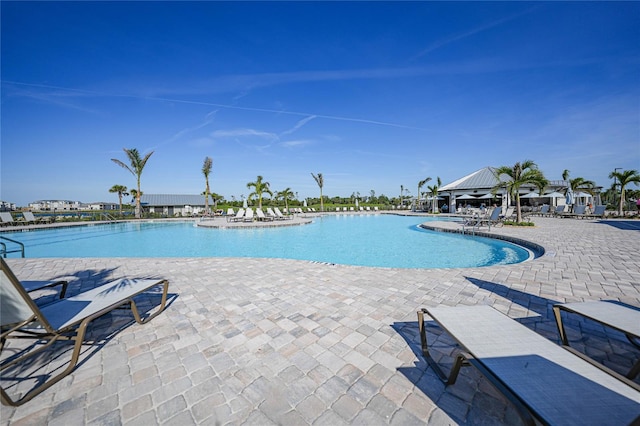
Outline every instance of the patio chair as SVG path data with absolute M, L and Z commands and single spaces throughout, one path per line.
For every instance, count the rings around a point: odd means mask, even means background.
M 21 280 L 20 283 L 27 293 L 30 293 L 41 290 L 58 286 L 62 286 L 59 293 L 59 297 L 60 299 L 64 298 L 67 290 L 68 284 L 68 280 L 59 280 L 41 281 L 27 280 L 29 281 Z
M 293 219 L 293 216 L 291 215 L 284 215 L 277 206 L 276 208 L 275 206 L 274 211 L 275 215 L 278 220 L 282 220 Z
M 593 212 L 589 215 L 586 216 L 590 217 L 595 217 L 604 218 L 606 210 L 606 205 L 597 205 L 596 207 L 595 205 Z
M 277 220 L 279 219 L 274 211 L 271 207 L 268 207 L 266 211 L 266 215 L 269 220 Z
M 254 212 L 252 208 L 248 208 L 245 210 L 245 214 L 243 220 L 245 222 L 253 222 L 254 218 Z
M 41 217 L 35 217 L 32 211 L 26 211 L 22 213 L 23 219 L 20 223 L 34 224 L 43 223 L 47 223 L 51 220 L 49 218 Z
M 561 312 L 578 315 L 618 331 L 622 332 L 633 345 L 640 349 L 640 309 L 636 309 L 613 302 L 603 301 L 592 301 L 588 302 L 579 302 L 554 305 L 553 310 L 562 344 L 569 347 L 569 343 L 562 318 Z M 640 374 L 640 356 L 631 368 L 625 377 L 633 379 Z M 573 350 L 572 351 L 581 356 L 588 356 Z
M 227 216 L 227 221 L 230 222 L 234 222 L 243 220 L 244 214 L 245 214 L 245 210 L 243 208 L 239 208 L 238 212 L 235 215 Z
M 270 221 L 274 220 L 274 217 L 269 216 L 265 215 L 263 210 L 259 208 L 256 208 L 256 212 L 257 218 L 259 221 Z
M 9 226 L 12 225 L 16 225 L 17 223 L 14 219 L 10 212 L 0 212 L 0 218 L 1 222 L 0 224 L 4 226 L 5 225 Z
M 559 214 L 563 218 L 583 218 L 586 214 L 586 205 L 575 205 L 572 212 L 565 212 Z
M 502 393 L 511 401 L 526 424 L 570 425 L 635 424 L 640 420 L 640 386 L 603 366 L 591 363 L 549 340 L 487 305 L 426 308 L 418 311 L 418 324 L 423 355 L 445 386 L 453 385 L 461 368 L 472 364 Z M 426 333 L 424 314 L 429 316 L 460 345 L 461 351 L 456 356 L 448 377 L 432 356 Z
M 0 355 L 5 348 L 7 340 L 11 338 L 19 338 L 34 339 L 34 345 L 11 356 L 5 357 L 0 364 L 3 380 L 12 380 L 4 373 L 7 368 L 14 366 L 21 367 L 30 365 L 29 360 L 37 354 L 47 355 L 43 351 L 59 340 L 70 340 L 74 342 L 71 358 L 66 368 L 54 376 L 38 377 L 38 384 L 16 400 L 12 399 L 2 386 L 0 390 L 1 401 L 3 405 L 18 406 L 24 404 L 72 372 L 77 364 L 87 328 L 91 322 L 118 308 L 128 305 L 136 321 L 141 324 L 146 323 L 163 311 L 166 303 L 168 288 L 168 280 L 146 279 L 119 279 L 65 299 L 61 299 L 40 307 L 36 305 L 20 282 L 10 269 L 4 259 L 0 258 L 0 324 L 1 328 L 0 341 Z M 161 301 L 154 313 L 148 313 L 143 319 L 133 298 L 157 286 L 162 286 Z M 34 349 L 37 342 L 43 343 L 41 347 Z M 15 381 L 25 380 L 21 377 Z

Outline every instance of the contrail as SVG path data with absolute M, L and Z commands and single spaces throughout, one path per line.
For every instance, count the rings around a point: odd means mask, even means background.
M 344 121 L 390 127 L 409 129 L 426 131 L 427 129 L 395 123 L 350 117 L 327 115 L 305 112 L 290 111 L 232 105 L 209 102 L 170 98 L 144 96 L 127 94 L 111 94 L 81 89 L 62 87 L 40 84 L 27 83 L 3 80 L 2 84 L 9 84 L 58 90 L 63 90 L 95 96 L 104 97 L 114 97 L 140 99 L 154 101 L 180 103 L 185 104 L 209 106 L 226 109 L 281 114 L 306 117 L 321 118 L 329 120 Z

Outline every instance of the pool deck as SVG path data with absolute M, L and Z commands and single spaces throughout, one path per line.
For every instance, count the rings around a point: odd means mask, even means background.
M 445 388 L 420 354 L 416 311 L 423 306 L 488 304 L 553 341 L 559 342 L 551 307 L 554 303 L 587 300 L 617 300 L 640 308 L 640 220 L 584 220 L 535 217 L 535 227 L 493 227 L 490 233 L 527 240 L 545 247 L 545 254 L 521 264 L 459 269 L 406 269 L 358 267 L 279 259 L 199 258 L 148 258 L 8 259 L 8 263 L 19 278 L 27 280 L 72 276 L 68 295 L 122 276 L 166 278 L 175 297 L 163 313 L 144 326 L 131 322 L 128 312 L 116 312 L 97 322 L 94 333 L 108 331 L 108 338 L 100 345 L 86 346 L 79 366 L 66 378 L 21 407 L 0 407 L 0 423 L 15 425 L 40 424 L 57 425 L 80 424 L 108 425 L 190 424 L 320 425 L 519 424 L 519 418 L 510 403 L 474 368 L 464 368 L 456 384 Z M 618 372 L 625 372 L 640 354 L 621 334 L 588 322 L 567 321 L 570 343 Z M 452 339 L 430 326 L 438 340 L 434 348 L 442 351 L 443 361 L 450 360 Z M 461 225 L 441 222 L 429 224 L 444 229 Z M 53 366 L 44 364 L 41 373 Z M 44 302 L 55 296 L 43 295 Z M 13 396 L 16 386 L 7 389 Z

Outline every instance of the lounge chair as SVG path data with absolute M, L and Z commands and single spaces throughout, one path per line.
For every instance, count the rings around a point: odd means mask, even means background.
M 557 206 L 553 212 L 554 217 L 555 216 L 559 216 L 563 214 L 565 210 L 566 206 L 564 205 L 559 205 L 561 206 Z
M 585 216 L 588 217 L 595 217 L 604 218 L 604 217 L 606 213 L 606 205 L 599 205 L 595 206 L 593 212 L 590 214 Z
M 227 217 L 231 217 L 235 216 L 235 212 L 233 208 L 228 208 L 226 214 Z
M 22 212 L 23 218 L 22 224 L 23 223 L 31 224 L 46 223 L 50 221 L 51 220 L 47 217 L 48 218 L 42 217 L 35 217 L 32 211 L 26 211 Z
M 526 424 L 572 425 L 637 424 L 640 411 L 640 386 L 603 366 L 597 366 L 545 338 L 489 306 L 488 305 L 426 308 L 418 311 L 418 323 L 423 355 L 445 385 L 453 385 L 462 366 L 473 365 L 502 393 L 514 404 Z M 461 346 L 448 377 L 430 354 L 424 319 L 426 313 Z
M 586 205 L 575 205 L 572 212 L 564 212 L 559 215 L 563 218 L 583 218 L 586 214 Z
M 291 215 L 284 215 L 277 206 L 274 208 L 274 212 L 275 214 L 277 219 L 280 220 L 293 219 L 293 216 Z
M 266 216 L 261 208 L 256 208 L 256 212 L 257 220 L 262 221 L 270 221 L 274 220 L 274 218 L 270 216 Z
M 245 210 L 242 208 L 240 208 L 237 213 L 233 216 L 228 216 L 227 219 L 228 222 L 233 222 L 242 221 L 245 213 Z
M 252 208 L 248 208 L 245 210 L 245 214 L 242 220 L 242 221 L 247 222 L 253 222 L 254 220 L 254 212 Z
M 488 218 L 482 219 L 482 223 L 487 225 L 490 231 L 491 226 L 500 227 L 498 226 L 503 226 L 505 219 L 509 217 L 513 214 L 513 208 L 507 208 L 505 215 L 502 215 L 502 207 L 495 207 L 491 212 Z
M 1 225 L 6 225 L 8 226 L 15 225 L 19 222 L 16 222 L 10 212 L 0 212 L 0 215 Z
M 563 322 L 561 312 L 576 314 L 606 326 L 624 333 L 627 338 L 632 344 L 640 349 L 640 309 L 636 309 L 612 302 L 602 301 L 595 301 L 591 302 L 581 302 L 561 304 L 554 305 L 553 309 L 562 344 L 568 347 L 569 343 Z M 637 361 L 629 371 L 626 377 L 633 380 L 640 372 L 640 356 Z M 580 355 L 581 353 L 573 351 Z
M 23 280 L 19 282 L 23 287 L 27 293 L 29 293 L 41 290 L 58 286 L 62 286 L 59 295 L 60 299 L 64 298 L 67 290 L 68 284 L 68 280 L 59 280 L 41 281 L 29 280 L 27 281 Z
M 504 215 L 498 213 L 498 217 L 496 221 L 495 220 L 495 225 L 499 224 L 502 225 L 504 221 L 508 220 L 514 216 L 515 208 L 509 206 L 506 210 Z M 496 208 L 500 210 L 502 209 L 500 208 Z
M 546 216 L 549 214 L 550 206 L 547 204 L 543 204 L 538 214 L 541 216 Z
M 0 258 L 0 288 L 1 296 L 0 324 L 1 328 L 0 343 L 0 353 L 4 350 L 7 340 L 11 338 L 30 338 L 36 342 L 30 349 L 38 342 L 43 343 L 40 348 L 32 350 L 27 349 L 4 359 L 0 367 L 3 380 L 13 380 L 4 372 L 11 366 L 28 366 L 28 360 L 35 355 L 40 354 L 53 343 L 59 340 L 71 340 L 75 342 L 70 362 L 65 369 L 54 376 L 46 378 L 39 378 L 37 385 L 17 399 L 12 399 L 7 393 L 4 388 L 0 388 L 1 401 L 5 405 L 18 406 L 27 402 L 69 374 L 75 367 L 78 361 L 87 328 L 92 321 L 124 305 L 129 305 L 135 319 L 140 324 L 146 323 L 163 311 L 166 303 L 168 288 L 168 280 L 144 279 L 119 279 L 65 299 L 60 299 L 41 307 L 37 306 L 3 259 Z M 162 285 L 161 302 L 156 311 L 143 318 L 138 310 L 134 297 L 153 288 Z M 26 378 L 20 377 L 15 381 L 21 381 Z
M 271 207 L 268 207 L 266 213 L 267 218 L 270 220 L 277 220 L 278 218 L 274 211 Z

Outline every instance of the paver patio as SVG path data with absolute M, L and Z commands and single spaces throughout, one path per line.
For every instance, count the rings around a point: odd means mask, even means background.
M 95 335 L 109 333 L 101 345 L 87 347 L 81 363 L 70 375 L 22 407 L 0 407 L 1 424 L 28 425 L 108 424 L 112 425 L 189 424 L 328 425 L 351 424 L 519 424 L 515 409 L 473 368 L 464 369 L 456 384 L 445 389 L 420 354 L 416 312 L 421 306 L 490 304 L 551 340 L 559 342 L 551 307 L 558 302 L 608 299 L 640 307 L 640 220 L 592 220 L 534 218 L 535 228 L 492 228 L 491 233 L 509 235 L 543 245 L 545 255 L 522 264 L 460 269 L 401 269 L 356 267 L 277 259 L 193 258 L 8 259 L 8 263 L 20 279 L 33 280 L 73 275 L 69 295 L 122 276 L 167 278 L 175 298 L 165 312 L 146 325 L 131 324 L 126 313 L 114 313 L 95 327 Z M 570 320 L 566 323 L 571 344 L 619 372 L 625 372 L 640 354 L 621 334 L 582 321 Z M 453 349 L 451 339 L 431 325 L 438 338 L 436 345 L 446 362 Z

